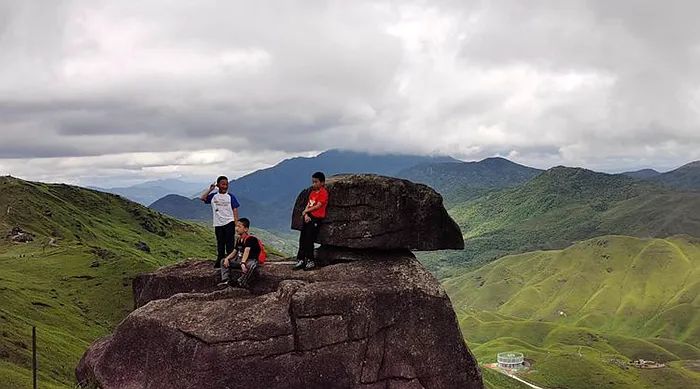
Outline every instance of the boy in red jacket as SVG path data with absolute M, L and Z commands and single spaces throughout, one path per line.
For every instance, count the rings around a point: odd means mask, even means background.
M 326 216 L 326 212 L 329 196 L 328 192 L 325 187 L 325 175 L 321 172 L 317 172 L 312 175 L 312 186 L 307 204 L 302 214 L 304 222 L 299 241 L 299 249 L 297 255 L 297 262 L 292 269 L 297 270 L 313 270 L 316 266 L 314 259 L 314 243 L 318 235 L 322 221 Z

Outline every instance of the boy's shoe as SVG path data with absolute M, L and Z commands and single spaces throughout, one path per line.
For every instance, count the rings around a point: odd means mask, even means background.
M 313 260 L 308 260 L 304 268 L 305 271 L 312 270 L 316 268 L 316 266 Z
M 223 288 L 229 285 L 230 281 L 222 281 L 217 284 L 217 288 Z
M 300 260 L 293 266 L 293 270 L 299 270 L 304 269 L 306 265 L 306 261 L 302 260 Z

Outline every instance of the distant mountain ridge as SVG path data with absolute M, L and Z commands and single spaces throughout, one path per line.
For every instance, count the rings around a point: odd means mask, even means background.
M 109 193 L 116 194 L 143 205 L 148 206 L 157 200 L 168 194 L 176 194 L 188 197 L 196 193 L 200 192 L 210 184 L 206 183 L 200 183 L 188 182 L 177 179 L 165 179 L 161 180 L 148 181 L 127 187 L 101 188 L 97 187 L 88 187 L 91 189 Z
M 696 190 L 700 189 L 700 161 L 696 161 L 684 165 L 674 170 L 652 177 L 651 180 L 671 187 L 682 189 L 689 189 Z
M 399 172 L 398 177 L 431 186 L 443 195 L 449 202 L 462 201 L 477 197 L 489 190 L 516 186 L 525 182 L 540 174 L 542 170 L 521 165 L 501 157 L 494 157 L 475 162 L 464 162 L 460 161 L 424 164 L 417 165 Z
M 262 228 L 280 231 L 289 231 L 291 212 L 298 193 L 311 184 L 311 175 L 317 171 L 323 171 L 328 177 L 342 173 L 370 173 L 393 176 L 402 170 L 415 165 L 442 162 L 459 162 L 451 157 L 439 156 L 435 157 L 408 155 L 380 155 L 338 150 L 330 150 L 313 157 L 298 157 L 285 160 L 272 167 L 256 171 L 230 182 L 230 191 L 239 199 L 241 215 L 246 215 L 252 219 L 253 224 Z M 202 206 L 195 200 L 188 202 L 181 198 L 166 195 L 151 204 L 151 208 L 176 217 L 192 220 L 206 220 Z

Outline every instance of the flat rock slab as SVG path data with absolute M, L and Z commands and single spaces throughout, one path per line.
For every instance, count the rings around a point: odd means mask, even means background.
M 86 351 L 76 371 L 77 379 L 85 385 L 91 382 L 102 388 L 422 388 L 483 388 L 478 364 L 464 342 L 448 297 L 437 281 L 410 253 L 393 253 L 383 261 L 357 261 L 332 265 L 312 272 L 292 271 L 289 264 L 266 264 L 255 290 L 231 289 L 212 291 L 212 286 L 192 280 L 209 277 L 211 263 L 191 261 L 161 270 L 133 283 L 143 297 L 142 305 L 128 316 L 110 336 L 97 341 Z M 180 293 L 174 285 L 179 274 L 183 276 L 189 293 Z M 148 301 L 144 296 L 159 296 Z
M 460 229 L 444 208 L 442 198 L 436 191 L 426 185 L 413 183 L 407 180 L 375 175 L 338 175 L 328 179 L 326 185 L 330 195 L 327 211 L 327 216 L 322 225 L 317 242 L 326 245 L 356 248 L 427 250 L 454 249 L 464 249 L 464 242 Z M 303 223 L 301 213 L 306 205 L 309 188 L 299 194 L 292 213 L 292 229 L 301 230 Z

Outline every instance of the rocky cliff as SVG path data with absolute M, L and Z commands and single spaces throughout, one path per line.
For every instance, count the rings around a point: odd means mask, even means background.
M 133 286 L 136 309 L 117 327 L 112 335 L 97 341 L 87 350 L 76 371 L 78 380 L 84 385 L 92 384 L 104 388 L 383 388 L 483 388 L 478 364 L 465 344 L 449 299 L 438 282 L 415 258 L 409 250 L 412 240 L 396 232 L 392 242 L 406 242 L 409 247 L 396 247 L 404 244 L 384 244 L 381 239 L 374 240 L 370 248 L 345 247 L 336 235 L 349 233 L 341 229 L 329 229 L 325 234 L 335 245 L 323 245 L 318 251 L 328 265 L 312 272 L 293 271 L 288 263 L 269 263 L 262 267 L 257 281 L 250 290 L 236 289 L 216 290 L 216 275 L 207 261 L 188 261 L 136 277 Z M 390 196 L 369 196 L 382 191 L 371 189 L 376 176 L 361 177 L 365 191 L 364 203 L 372 210 L 390 200 Z M 441 229 L 450 233 L 450 243 L 431 238 L 433 243 L 421 247 L 436 249 L 463 244 L 457 226 L 444 221 Z M 428 219 L 443 220 L 444 207 L 429 196 L 420 197 L 425 209 L 417 210 Z M 399 213 L 416 198 L 412 193 L 427 188 L 395 179 L 409 196 L 394 210 Z M 336 206 L 355 186 L 334 186 L 330 188 L 331 198 L 336 198 Z M 379 214 L 372 219 L 382 225 L 389 225 L 385 218 L 397 219 L 395 214 Z M 381 177 L 381 182 L 391 184 L 391 179 Z M 335 218 L 343 213 L 333 210 Z

